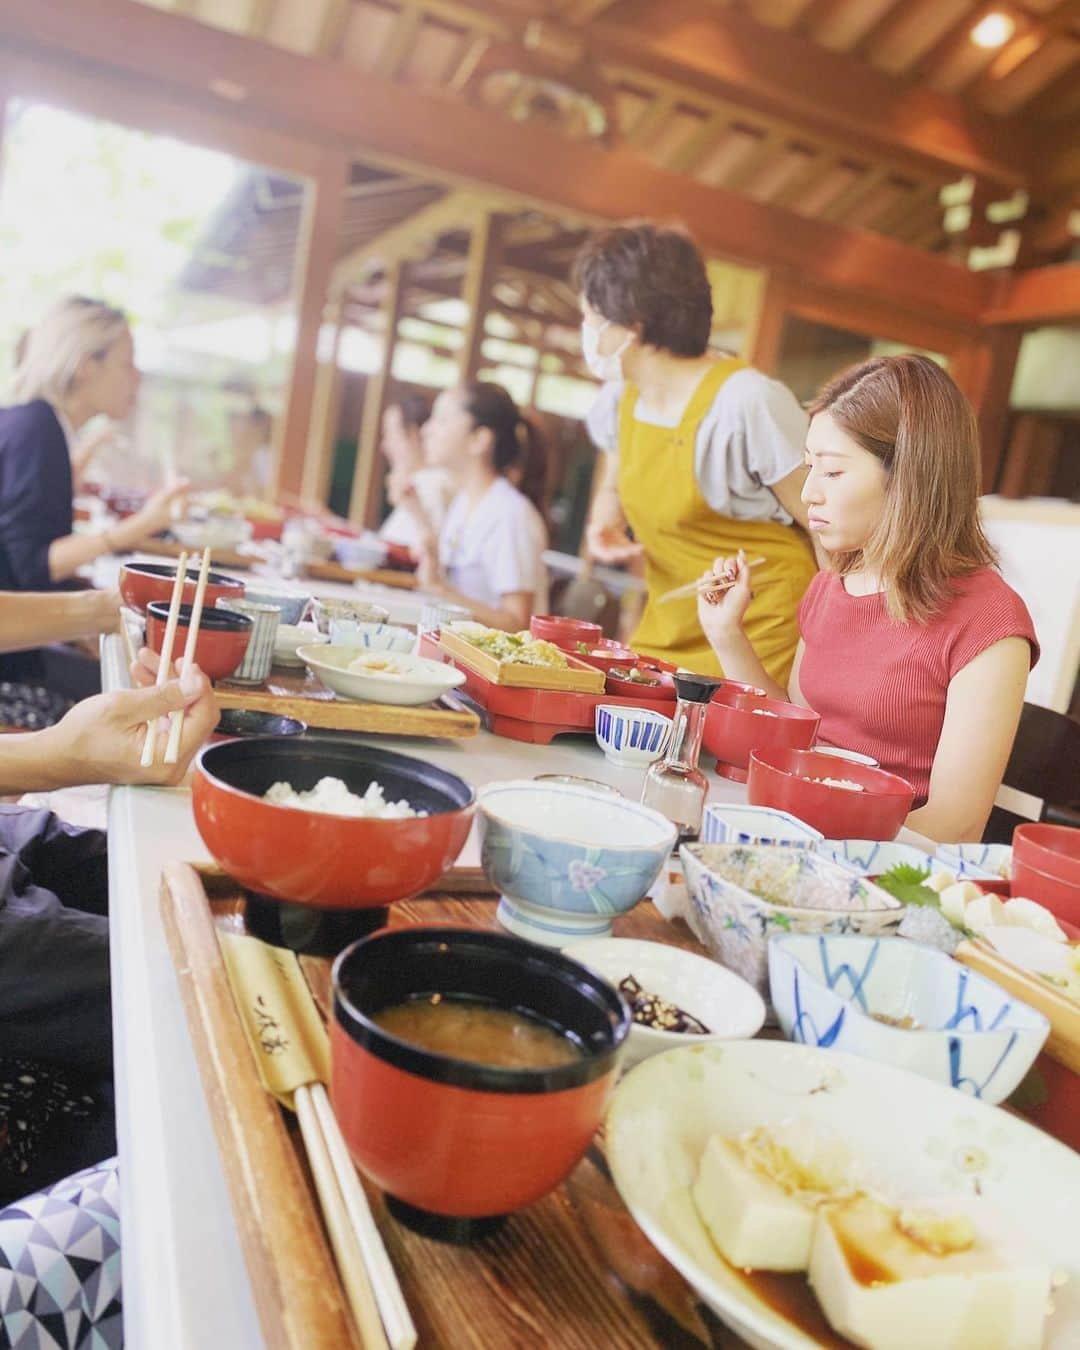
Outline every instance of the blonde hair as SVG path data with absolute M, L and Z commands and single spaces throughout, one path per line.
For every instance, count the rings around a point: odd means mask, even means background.
M 872 359 L 848 369 L 825 386 L 810 406 L 811 416 L 825 411 L 851 438 L 881 461 L 887 473 L 885 505 L 880 519 L 862 549 L 836 555 L 832 564 L 841 575 L 867 566 L 881 577 L 890 614 L 896 620 L 926 623 L 948 603 L 956 579 L 995 562 L 995 555 L 978 517 L 980 462 L 977 426 L 972 407 L 949 375 L 926 356 L 906 354 Z
M 71 391 L 83 361 L 88 358 L 101 358 L 128 330 L 127 320 L 122 312 L 94 299 L 74 295 L 63 298 L 51 307 L 38 324 L 20 341 L 12 391 L 16 404 L 41 398 L 55 404 L 61 402 Z

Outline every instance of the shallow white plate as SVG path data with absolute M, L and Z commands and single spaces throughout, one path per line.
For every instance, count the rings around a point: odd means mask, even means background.
M 769 1041 L 747 1041 L 677 1049 L 645 1061 L 622 1079 L 607 1116 L 607 1157 L 623 1201 L 649 1238 L 723 1320 L 757 1350 L 815 1350 L 819 1342 L 773 1308 L 719 1255 L 698 1215 L 690 1193 L 704 1146 L 714 1132 L 734 1136 L 758 1126 L 785 1126 L 848 1149 L 860 1183 L 897 1202 L 954 1203 L 976 1219 L 984 1205 L 1039 1259 L 1066 1275 L 1065 1285 L 1053 1292 L 1054 1312 L 1046 1325 L 1044 1350 L 1076 1350 L 1080 1335 L 1080 1156 L 1019 1118 L 903 1070 L 834 1051 Z
M 354 647 L 329 644 L 300 647 L 296 655 L 340 698 L 401 706 L 417 706 L 431 702 L 465 682 L 465 675 L 445 663 L 402 653 L 385 653 L 369 654 L 392 660 L 404 673 L 396 676 L 381 672 L 349 671 L 348 666 L 367 655 Z
M 625 1069 L 648 1057 L 676 1047 L 719 1040 L 747 1039 L 756 1035 L 764 1023 L 766 1011 L 763 999 L 748 983 L 712 959 L 663 943 L 621 938 L 595 938 L 575 943 L 563 948 L 564 954 L 597 972 L 617 988 L 621 980 L 632 974 L 643 989 L 681 1008 L 710 1029 L 707 1036 L 666 1031 L 633 1023 L 623 1059 Z
M 325 645 L 329 640 L 317 631 L 313 624 L 301 625 L 279 625 L 275 637 L 273 660 L 274 665 L 290 668 L 303 668 L 305 663 L 298 654 L 300 646 Z

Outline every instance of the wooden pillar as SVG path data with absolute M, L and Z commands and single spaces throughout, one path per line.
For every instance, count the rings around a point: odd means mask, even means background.
M 956 382 L 972 403 L 977 417 L 981 457 L 981 489 L 985 494 L 993 491 L 1005 451 L 1005 439 L 1008 421 L 1010 396 L 1021 335 L 1019 327 L 1012 326 L 987 330 L 976 340 L 957 349 L 950 357 L 949 370 Z
M 767 374 L 775 375 L 779 366 L 784 328 L 789 306 L 789 294 L 787 285 L 774 274 L 770 274 L 762 291 L 756 318 L 742 354 L 749 364 Z
M 479 217 L 472 231 L 462 296 L 468 308 L 464 339 L 460 353 L 459 370 L 461 382 L 467 382 L 476 379 L 482 363 L 482 348 L 485 332 L 485 324 L 500 253 L 500 241 L 505 219 L 493 212 L 484 212 Z
M 341 338 L 345 322 L 345 301 L 343 296 L 333 301 L 327 320 L 333 327 L 333 343 L 326 360 L 318 362 L 309 437 L 304 463 L 301 494 L 304 499 L 323 504 L 327 502 L 340 414 L 341 388 L 339 357 Z
M 341 249 L 344 196 L 349 174 L 349 158 L 344 152 L 328 152 L 321 157 L 315 183 L 306 193 L 299 243 L 299 259 L 294 286 L 297 328 L 285 413 L 276 430 L 273 491 L 300 494 L 303 485 L 304 468 L 316 383 L 318 341 L 333 272 Z
M 348 519 L 359 524 L 372 524 L 379 494 L 374 490 L 378 459 L 378 446 L 387 392 L 391 378 L 398 328 L 403 311 L 407 280 L 405 263 L 397 261 L 388 268 L 382 306 L 384 321 L 384 350 L 381 365 L 368 379 L 363 402 L 361 430 L 357 450 Z

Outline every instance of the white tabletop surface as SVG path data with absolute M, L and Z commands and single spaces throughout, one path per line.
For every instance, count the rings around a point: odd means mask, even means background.
M 111 951 L 119 1155 L 121 1168 L 125 1337 L 129 1350 L 246 1350 L 264 1345 L 172 962 L 157 905 L 161 868 L 169 860 L 199 861 L 208 858 L 194 825 L 188 791 L 124 787 L 111 790 L 109 812 Z M 482 733 L 463 742 L 393 739 L 394 748 L 430 759 L 478 786 L 496 780 L 548 772 L 573 773 L 604 780 L 632 795 L 638 795 L 643 771 L 610 766 L 592 741 L 581 737 L 560 738 L 549 747 L 528 745 Z M 103 642 L 103 678 L 106 689 L 128 683 L 119 637 Z M 711 800 L 743 801 L 744 788 L 712 777 Z

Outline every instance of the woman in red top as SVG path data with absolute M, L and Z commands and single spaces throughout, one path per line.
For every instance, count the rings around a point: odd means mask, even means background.
M 1002 778 L 1019 720 L 1028 672 L 1039 654 L 1032 622 L 1022 599 L 1001 579 L 978 517 L 979 452 L 973 409 L 947 374 L 925 356 L 906 355 L 872 359 L 843 373 L 824 388 L 811 408 L 803 498 L 809 508 L 809 527 L 833 563 L 812 582 L 799 610 L 800 638 L 788 691 L 769 679 L 741 626 L 751 595 L 751 576 L 743 557 L 717 560 L 713 572 L 736 580 L 715 603 L 699 602 L 699 619 L 727 674 L 814 709 L 821 715 L 821 740 L 870 755 L 914 785 L 916 808 L 906 822 L 912 829 L 941 842 L 979 839 Z

